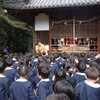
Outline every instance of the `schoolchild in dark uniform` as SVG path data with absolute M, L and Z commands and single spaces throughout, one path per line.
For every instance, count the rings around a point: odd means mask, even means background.
M 36 75 L 32 81 L 33 86 L 35 90 L 37 89 L 37 85 L 40 81 L 41 80 L 39 76 L 37 74 L 37 77 Z
M 54 92 L 55 94 L 59 94 L 63 93 L 67 96 L 68 96 L 70 100 L 73 100 L 74 98 L 74 90 L 71 84 L 65 80 L 60 80 L 59 82 L 58 80 L 55 84 L 54 88 Z
M 85 72 L 86 66 L 84 62 L 81 62 L 77 64 L 76 69 L 77 67 L 77 72 L 75 74 L 75 71 L 69 79 L 70 83 L 73 85 L 74 89 L 78 83 L 82 81 L 86 80 L 84 70 Z
M 12 65 L 12 69 L 13 67 L 16 71 L 18 67 L 18 60 L 16 58 L 12 58 L 13 64 Z
M 64 65 L 65 64 L 67 63 L 66 57 L 66 53 L 62 53 L 61 60 L 59 63 L 58 68 L 62 68 Z
M 56 53 L 54 54 L 55 58 L 55 62 L 59 67 L 60 61 L 61 63 L 61 58 L 59 53 Z
M 35 76 L 37 76 L 37 69 L 38 59 L 39 55 L 37 54 L 34 55 L 35 58 L 34 59 L 32 58 L 29 62 L 29 71 L 28 80 L 32 82 L 33 81 Z
M 55 74 L 53 78 L 53 82 L 54 80 L 53 85 L 53 90 L 54 88 L 54 87 L 57 81 L 64 80 L 66 81 L 66 71 L 63 69 L 58 69 Z
M 44 51 L 43 50 L 41 58 L 42 57 L 45 61 L 47 59 L 46 52 Z
M 29 69 L 28 80 L 32 82 L 32 80 L 33 80 L 36 75 L 37 77 L 37 68 L 32 66 L 30 66 Z
M 27 70 L 26 66 L 20 66 L 18 72 L 20 76 L 20 78 L 13 82 L 12 81 L 10 92 L 10 100 L 35 100 L 35 95 L 34 94 L 33 87 L 32 83 L 27 80 L 26 81 L 26 77 L 28 73 L 28 68 Z
M 0 63 L 0 100 L 8 100 L 9 96 L 9 82 L 7 78 L 5 78 L 7 77 L 3 75 L 4 69 L 3 63 L 1 61 Z
M 41 78 L 41 74 L 40 76 L 38 72 L 37 75 L 33 78 L 32 82 L 35 90 L 37 89 L 37 84 L 40 82 Z M 43 66 L 45 63 L 47 66 L 51 64 L 50 63 L 46 61 L 46 60 L 41 57 L 38 59 L 37 70 L 40 70 L 38 68 L 40 67 L 38 66 Z
M 47 96 L 51 94 L 52 92 L 52 83 L 48 77 L 50 73 L 50 67 L 46 66 L 46 64 L 42 64 L 44 65 L 42 66 L 43 65 L 39 66 L 38 70 L 40 77 L 41 75 L 41 80 L 37 85 L 37 93 L 36 94 L 37 100 L 45 100 Z
M 10 66 L 12 66 L 12 59 L 8 58 L 5 60 L 6 69 L 5 67 L 4 75 L 8 78 L 9 82 L 9 85 L 11 85 L 11 84 L 14 80 L 16 72 L 15 69 L 14 69 Z
M 31 62 L 32 67 L 36 67 L 38 62 L 39 54 L 35 53 L 37 54 L 34 54 L 34 59 L 31 59 L 30 64 Z
M 99 71 L 100 74 L 100 56 L 99 59 L 98 57 L 95 65 L 96 67 Z M 100 85 L 100 75 L 99 78 L 98 82 Z M 92 66 L 94 66 L 93 64 Z
M 52 81 L 52 78 L 55 73 L 57 69 L 58 71 L 58 66 L 55 62 L 55 59 L 53 55 L 50 56 L 51 66 L 50 64 L 51 69 L 49 77 Z
M 97 83 L 96 83 L 99 78 L 99 73 L 98 69 L 95 68 L 95 67 L 91 67 L 87 69 L 86 70 L 86 76 L 87 80 L 79 83 L 75 89 L 75 100 L 100 100 L 100 85 Z
M 68 98 L 69 97 L 62 93 L 60 94 L 52 94 L 47 97 L 46 100 L 71 100 Z

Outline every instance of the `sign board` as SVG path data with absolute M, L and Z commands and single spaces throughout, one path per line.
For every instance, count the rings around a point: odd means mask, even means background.
M 36 16 L 35 17 L 35 31 L 48 31 L 49 29 L 49 16 L 43 13 L 40 14 Z

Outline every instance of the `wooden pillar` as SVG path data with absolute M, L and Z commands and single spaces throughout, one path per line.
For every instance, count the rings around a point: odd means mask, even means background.
M 98 20 L 98 53 L 100 53 L 100 17 Z
M 36 35 L 35 30 L 35 26 L 34 24 L 32 32 L 33 34 L 33 53 L 37 52 L 36 51 L 36 46 L 35 48 L 36 40 Z
M 73 43 L 75 46 L 75 15 L 73 18 Z
M 75 47 L 75 16 L 73 16 L 73 44 Z M 73 46 L 73 52 L 75 52 L 75 48 Z
M 49 30 L 49 51 L 51 51 L 51 32 Z
M 51 34 L 51 26 L 48 27 L 50 27 L 49 32 L 49 52 L 51 52 L 51 37 L 52 39 Z

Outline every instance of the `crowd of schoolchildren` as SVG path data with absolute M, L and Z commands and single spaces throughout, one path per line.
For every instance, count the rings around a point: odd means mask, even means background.
M 38 53 L 32 54 L 33 53 L 19 54 L 8 54 L 0 57 L 0 100 L 100 100 L 100 78 L 99 80 L 100 74 L 99 75 L 100 70 L 100 55 L 96 53 L 74 53 L 68 54 L 64 52 L 60 53 L 52 53 L 48 55 L 44 52 L 41 54 L 36 54 Z

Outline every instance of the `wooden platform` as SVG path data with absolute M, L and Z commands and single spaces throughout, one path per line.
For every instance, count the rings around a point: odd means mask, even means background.
M 84 52 L 88 51 L 88 47 L 84 46 L 68 46 L 70 47 L 66 46 L 63 46 L 62 48 L 62 52 L 68 52 L 66 53 L 77 52 Z

